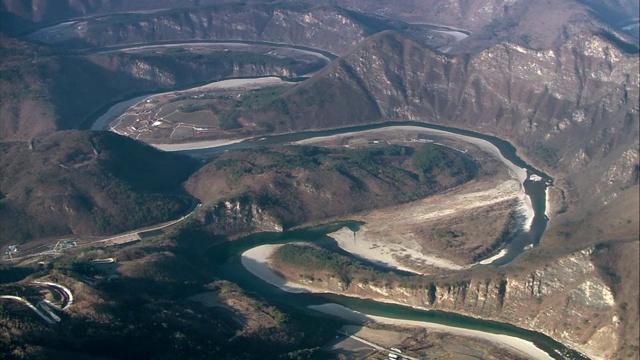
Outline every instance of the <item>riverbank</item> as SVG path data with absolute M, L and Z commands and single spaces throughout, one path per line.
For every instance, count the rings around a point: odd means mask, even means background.
M 478 258 L 460 260 L 457 254 L 450 254 L 446 251 L 434 252 L 429 243 L 414 245 L 415 234 L 406 234 L 406 229 L 396 229 L 380 235 L 380 240 L 391 234 L 402 242 L 409 241 L 408 245 L 403 245 L 405 255 L 413 262 L 416 258 L 425 266 L 447 270 L 458 270 L 474 264 L 488 265 L 486 264 L 504 265 L 535 244 L 544 230 L 540 230 L 540 226 L 546 226 L 546 220 L 536 222 L 536 229 L 532 229 L 536 215 L 531 197 L 546 196 L 544 203 L 549 204 L 548 188 L 541 194 L 527 194 L 524 182 L 531 176 L 543 175 L 540 180 L 547 176 L 532 168 L 518 158 L 513 147 L 499 139 L 491 140 L 481 134 L 473 135 L 460 130 L 435 127 L 407 124 L 384 124 L 379 127 L 374 126 L 368 129 L 352 128 L 302 132 L 266 136 L 262 138 L 236 139 L 224 139 L 173 144 L 152 144 L 157 148 L 167 151 L 182 151 L 196 157 L 206 158 L 207 151 L 217 149 L 218 153 L 237 148 L 252 148 L 258 145 L 285 144 L 320 144 L 317 146 L 347 146 L 354 139 L 360 140 L 354 147 L 365 146 L 382 142 L 413 146 L 426 142 L 433 142 L 464 153 L 470 158 L 484 165 L 488 158 L 495 159 L 506 167 L 511 178 L 517 181 L 517 187 L 506 186 L 516 190 L 504 197 L 504 186 L 493 184 L 458 196 L 459 204 L 452 206 L 451 202 L 455 193 L 447 192 L 441 196 L 435 195 L 420 202 L 421 206 L 428 202 L 439 203 L 440 209 L 414 208 L 424 217 L 418 220 L 444 219 L 445 222 L 457 216 L 460 210 L 475 209 L 480 212 L 484 211 L 481 207 L 505 200 L 514 200 L 515 212 L 520 235 L 501 241 L 502 245 L 492 243 L 473 255 L 482 254 L 483 258 Z M 379 254 L 385 249 L 378 249 L 379 259 L 384 265 L 425 274 L 424 269 L 418 270 L 404 263 L 389 261 L 389 255 Z M 482 231 L 470 231 L 467 240 L 475 238 L 479 239 L 478 234 L 500 236 L 502 229 L 481 224 Z M 206 85 L 207 86 L 237 86 L 253 82 L 260 79 L 235 79 Z M 371 227 L 385 222 L 372 221 L 361 219 L 367 223 L 366 230 L 371 232 Z M 476 241 L 477 245 L 489 244 L 495 239 L 486 239 Z M 280 82 L 279 78 L 263 78 L 262 84 L 272 81 Z M 372 254 L 359 254 L 354 251 L 354 255 L 369 258 L 377 258 Z M 476 245 L 468 241 L 469 248 Z M 527 234 L 534 234 L 533 241 Z M 346 245 L 345 241 L 340 241 L 340 245 Z M 479 157 L 478 150 L 484 154 Z M 422 252 L 422 248 L 431 250 Z M 491 220 L 484 224 L 492 224 Z M 409 217 L 414 215 L 411 211 Z
M 518 179 L 521 184 L 527 179 L 527 170 L 517 166 L 503 156 L 498 148 L 489 141 L 470 136 L 450 132 L 442 130 L 416 126 L 388 126 L 383 128 L 352 132 L 347 132 L 335 135 L 316 137 L 295 142 L 295 144 L 312 144 L 338 138 L 351 137 L 358 135 L 382 133 L 390 131 L 400 131 L 413 132 L 421 134 L 426 134 L 470 143 L 476 146 L 482 150 L 490 154 L 507 166 L 514 178 Z
M 382 265 L 386 267 L 421 274 L 427 274 L 418 270 L 414 267 L 407 266 L 400 262 L 395 255 L 399 254 L 405 259 L 411 259 L 407 262 L 419 262 L 424 265 L 428 265 L 451 270 L 462 270 L 464 267 L 445 259 L 430 255 L 426 255 L 415 249 L 405 246 L 405 244 L 398 243 L 384 242 L 376 236 L 370 236 L 367 226 L 363 224 L 358 232 L 354 232 L 345 227 L 340 230 L 326 235 L 335 240 L 340 248 L 359 258 L 368 260 Z
M 427 134 L 450 147 L 485 165 L 492 161 L 491 167 L 501 174 L 494 178 L 485 176 L 446 192 L 393 208 L 352 215 L 353 219 L 366 222 L 356 238 L 364 241 L 353 241 L 353 234 L 335 237 L 339 246 L 357 256 L 379 262 L 386 266 L 423 274 L 431 272 L 427 267 L 451 270 L 459 270 L 478 264 L 488 264 L 502 259 L 516 257 L 527 244 L 516 244 L 513 248 L 509 245 L 501 252 L 500 245 L 491 243 L 504 231 L 498 226 L 481 225 L 478 229 L 465 229 L 470 248 L 475 245 L 473 239 L 488 237 L 476 245 L 486 247 L 471 256 L 483 253 L 485 258 L 461 260 L 455 253 L 433 251 L 433 243 L 423 242 L 424 231 L 425 221 L 435 226 L 466 213 L 474 212 L 486 214 L 485 209 L 509 201 L 517 219 L 517 227 L 523 232 L 530 232 L 535 214 L 531 200 L 525 191 L 524 182 L 528 176 L 527 170 L 516 165 L 505 157 L 497 146 L 486 140 L 446 131 L 415 126 L 389 126 L 382 128 L 348 132 L 325 136 L 318 136 L 304 140 L 293 140 L 293 144 L 311 144 L 319 146 L 366 146 L 367 141 L 374 138 L 387 143 L 415 145 L 419 138 Z M 243 139 L 238 139 L 178 144 L 153 145 L 163 150 L 174 151 L 189 149 L 203 149 L 243 142 Z M 497 223 L 502 220 L 498 217 L 488 223 Z M 500 164 L 504 165 L 508 171 L 503 171 Z M 495 235 L 493 239 L 488 238 L 489 233 Z M 270 143 L 268 137 L 263 143 Z M 283 140 L 275 143 L 287 143 Z M 476 232 L 482 227 L 481 233 Z M 391 216 L 394 221 L 388 221 Z
M 337 304 L 322 304 L 324 305 L 310 306 L 308 308 L 330 315 L 339 317 L 349 321 L 362 322 L 374 322 L 391 325 L 410 327 L 421 327 L 434 332 L 442 332 L 460 336 L 478 338 L 515 351 L 521 355 L 533 359 L 553 359 L 549 354 L 538 348 L 531 342 L 515 337 L 506 335 L 489 333 L 480 331 L 421 321 L 398 319 L 384 317 L 361 313 Z
M 110 108 L 93 122 L 90 130 L 103 130 L 109 128 L 110 124 L 119 118 L 130 108 L 151 98 L 173 94 L 179 92 L 207 91 L 224 89 L 231 90 L 250 90 L 270 86 L 275 86 L 289 84 L 291 83 L 274 76 L 266 76 L 268 77 L 229 79 L 211 82 L 203 85 L 178 91 L 168 91 L 139 96 L 116 104 Z M 171 145 L 182 145 L 172 150 L 164 150 L 167 151 L 174 151 L 198 149 L 220 146 L 214 142 L 206 141 L 198 141 Z M 230 140 L 238 143 L 245 139 Z M 153 146 L 158 145 L 147 142 Z M 110 130 L 116 132 L 112 127 Z
M 505 249 L 497 254 L 472 264 L 460 264 L 438 255 L 431 250 L 429 244 L 422 240 L 420 233 L 423 224 L 449 219 L 471 211 L 482 212 L 493 205 L 508 201 L 517 201 L 518 205 L 515 210 L 521 217 L 527 217 L 527 223 L 533 214 L 529 213 L 518 184 L 516 180 L 507 180 L 494 184 L 487 182 L 463 186 L 448 192 L 391 208 L 376 210 L 353 216 L 352 219 L 365 222 L 356 233 L 346 228 L 327 235 L 336 240 L 339 247 L 357 257 L 376 262 L 388 267 L 423 274 L 429 274 L 432 267 L 449 270 L 463 270 L 479 264 L 488 264 L 507 254 Z M 488 189 L 476 189 L 486 185 Z
M 410 259 L 402 263 L 417 262 L 424 266 L 431 266 L 452 270 L 459 270 L 470 266 L 464 266 L 440 257 L 426 254 L 421 250 L 422 246 L 416 243 L 413 234 L 403 236 L 388 227 L 397 227 L 398 221 L 407 224 L 411 222 L 417 223 L 427 220 L 445 217 L 465 210 L 476 209 L 510 199 L 515 199 L 517 203 L 516 210 L 522 232 L 530 232 L 535 213 L 530 197 L 525 192 L 524 182 L 528 179 L 527 170 L 516 165 L 503 156 L 499 149 L 489 141 L 465 135 L 415 126 L 391 126 L 385 128 L 339 134 L 297 141 L 296 144 L 308 144 L 337 143 L 356 136 L 374 136 L 385 141 L 391 133 L 406 133 L 405 137 L 415 139 L 420 135 L 428 135 L 471 144 L 501 162 L 507 169 L 513 180 L 498 184 L 493 184 L 483 189 L 475 189 L 471 191 L 458 190 L 441 195 L 437 195 L 417 202 L 412 207 L 411 211 L 402 211 L 403 216 L 387 222 L 381 222 L 364 216 L 356 218 L 367 223 L 361 230 L 360 238 L 369 233 L 368 245 L 353 240 L 353 238 L 338 236 L 334 237 L 341 248 L 357 256 L 380 262 L 394 268 L 423 273 L 411 267 L 403 266 L 397 258 Z M 474 264 L 488 264 L 503 258 L 510 250 L 504 249 L 490 257 Z M 397 249 L 395 245 L 388 245 L 390 236 L 397 239 L 403 249 Z M 371 231 L 373 228 L 385 229 L 385 231 Z M 378 235 L 371 236 L 374 232 Z
M 153 143 L 148 144 L 160 150 L 171 152 L 178 151 L 195 150 L 204 149 L 223 146 L 229 145 L 241 142 L 247 139 L 238 139 L 232 140 L 223 139 L 219 140 L 211 140 L 195 142 L 187 143 L 175 143 L 171 144 Z
M 128 52 L 140 50 L 160 48 L 158 49 L 167 48 L 171 48 L 189 46 L 189 47 L 222 48 L 218 51 L 228 51 L 230 47 L 234 51 L 238 51 L 242 48 L 246 48 L 260 46 L 266 47 L 267 46 L 273 46 L 274 44 L 249 43 L 235 42 L 180 42 L 176 43 L 147 45 L 134 46 L 121 49 L 108 49 L 97 53 L 124 52 Z M 326 61 L 330 63 L 331 59 L 325 55 L 321 53 L 309 50 L 299 49 L 291 47 L 282 47 L 283 49 L 301 54 L 313 56 Z
M 372 321 L 400 326 L 420 326 L 433 331 L 446 332 L 460 336 L 480 338 L 517 351 L 523 355 L 527 355 L 535 359 L 552 359 L 547 353 L 538 348 L 531 342 L 511 336 L 490 333 L 427 322 L 388 318 L 363 314 L 336 304 L 326 304 L 315 306 L 310 306 L 311 309 L 350 320 L 361 322 Z M 320 293 L 326 291 L 286 280 L 274 272 L 269 265 L 271 256 L 281 245 L 262 245 L 246 251 L 241 255 L 241 262 L 248 271 L 262 280 L 287 292 L 297 293 L 304 292 L 313 292 Z
M 244 268 L 257 277 L 268 283 L 277 287 L 284 291 L 294 293 L 309 292 L 313 292 L 313 291 L 297 283 L 291 282 L 275 273 L 269 266 L 269 259 L 274 252 L 283 245 L 262 245 L 246 251 L 241 255 L 241 262 Z
M 293 84 L 290 82 L 285 81 L 278 77 L 270 76 L 271 77 L 249 78 L 230 79 L 212 82 L 201 86 L 184 90 L 184 92 L 189 91 L 189 92 L 196 91 L 219 89 L 253 89 L 268 86 L 272 86 L 288 84 Z M 172 91 L 167 93 L 173 93 Z
M 455 150 L 467 153 L 468 145 L 445 145 L 454 142 L 470 144 L 475 150 L 479 149 L 506 166 L 512 178 L 518 180 L 519 188 L 516 200 L 518 222 L 523 233 L 530 232 L 535 215 L 534 208 L 529 194 L 525 192 L 525 181 L 529 175 L 527 169 L 534 174 L 540 174 L 537 170 L 531 168 L 515 155 L 515 150 L 507 143 L 499 139 L 491 140 L 480 134 L 475 135 L 439 127 L 433 124 L 434 127 L 409 124 L 388 125 L 384 124 L 380 127 L 374 126 L 368 129 L 357 130 L 341 129 L 284 134 L 267 136 L 254 142 L 249 141 L 258 138 L 244 139 L 223 139 L 172 144 L 152 144 L 157 148 L 167 151 L 182 151 L 193 156 L 205 158 L 208 150 L 213 154 L 237 148 L 251 148 L 257 145 L 282 144 L 310 144 L 321 143 L 332 139 L 363 138 L 374 136 L 380 136 L 383 142 L 387 142 L 384 134 L 404 133 L 413 135 L 405 137 L 404 141 L 394 143 L 435 141 L 426 139 L 422 136 L 440 139 L 436 141 L 445 142 L 439 145 L 450 146 Z M 493 264 L 504 264 L 512 260 L 526 249 L 532 241 L 525 237 L 519 239 L 509 241 L 504 252 L 497 248 L 493 254 L 489 254 Z M 218 87 L 233 86 L 239 86 L 253 83 L 257 80 L 263 85 L 272 81 L 281 82 L 280 78 L 264 78 L 260 79 L 237 79 L 205 85 Z M 443 263 L 433 259 L 425 265 L 443 268 L 451 267 L 456 268 L 456 264 Z M 476 201 L 475 197 L 482 194 L 473 194 L 467 201 L 472 202 Z M 536 228 L 546 225 L 546 221 L 536 223 Z M 479 156 L 484 160 L 474 159 L 482 163 L 487 160 L 487 156 Z M 332 134 L 322 136 L 322 132 Z M 448 203 L 450 199 L 440 199 Z M 536 197 L 545 194 L 530 195 Z M 300 140 L 306 137 L 311 137 L 306 140 Z M 456 215 L 449 212 L 450 217 Z M 540 240 L 534 238 L 533 243 Z M 499 234 L 499 232 L 484 232 Z M 481 263 L 486 264 L 485 258 Z M 465 263 L 470 263 L 468 258 Z M 501 154 L 504 150 L 506 155 Z M 543 230 L 536 233 L 541 234 Z

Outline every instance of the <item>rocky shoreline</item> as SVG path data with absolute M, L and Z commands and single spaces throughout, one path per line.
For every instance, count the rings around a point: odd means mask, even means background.
M 401 326 L 416 326 L 423 327 L 431 331 L 445 332 L 461 336 L 480 338 L 516 351 L 535 359 L 552 359 L 547 353 L 538 348 L 531 342 L 511 336 L 496 334 L 421 321 L 401 320 L 359 313 L 336 304 L 325 304 L 311 307 L 313 309 L 327 314 L 339 316 L 347 319 L 371 321 Z M 241 260 L 246 269 L 254 275 L 271 284 L 285 291 L 294 293 L 305 292 L 325 292 L 327 290 L 289 281 L 277 275 L 270 267 L 270 256 L 282 245 L 263 245 L 248 250 L 242 254 Z

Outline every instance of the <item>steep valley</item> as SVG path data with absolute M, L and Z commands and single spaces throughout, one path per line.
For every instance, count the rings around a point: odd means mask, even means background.
M 634 346 L 630 342 L 638 333 L 637 325 L 624 302 L 617 302 L 623 299 L 633 301 L 635 295 L 627 296 L 614 292 L 601 266 L 602 258 L 612 252 L 637 251 L 637 243 L 623 242 L 607 245 L 602 245 L 561 256 L 553 255 L 553 260 L 548 252 L 533 250 L 524 258 L 537 258 L 532 261 L 520 261 L 500 270 L 498 277 L 481 270 L 479 274 L 460 274 L 444 279 L 428 277 L 415 281 L 390 278 L 386 276 L 367 273 L 351 273 L 346 281 L 345 275 L 308 267 L 297 267 L 288 262 L 274 261 L 274 269 L 294 282 L 316 291 L 326 291 L 396 303 L 427 309 L 447 310 L 478 317 L 508 322 L 526 328 L 542 332 L 573 346 L 592 358 L 627 358 L 634 355 Z M 618 266 L 623 265 L 612 260 L 607 266 Z M 619 348 L 611 348 L 610 343 L 620 343 Z M 306 264 L 315 264 L 307 259 Z
M 291 129 L 301 129 L 322 126 L 319 122 L 303 121 L 302 109 L 323 124 L 336 126 L 368 122 L 375 119 L 390 119 L 424 121 L 492 134 L 509 140 L 522 152 L 525 159 L 543 168 L 556 179 L 557 194 L 566 200 L 553 198 L 551 203 L 564 202 L 560 207 L 566 213 L 553 219 L 552 223 L 572 222 L 570 216 L 574 211 L 581 212 L 587 207 L 599 208 L 625 193 L 633 193 L 632 187 L 638 183 L 638 56 L 618 50 L 615 45 L 596 35 L 580 35 L 561 47 L 545 51 L 533 51 L 509 43 L 496 46 L 470 57 L 449 57 L 437 54 L 396 33 L 375 34 L 351 53 L 335 61 L 312 79 L 292 89 L 282 96 L 288 101 Z M 637 229 L 629 227 L 628 237 L 637 236 Z M 357 111 L 349 104 L 358 104 Z M 321 99 L 334 98 L 330 103 Z M 333 92 L 336 96 L 327 96 L 327 92 Z
M 359 0 L 231 3 L 224 1 L 61 1 L 56 7 L 41 1 L 0 1 L 0 244 L 44 247 L 71 236 L 84 240 L 128 231 L 174 219 L 186 220 L 131 245 L 82 247 L 37 256 L 3 260 L 1 293 L 27 292 L 29 300 L 39 297 L 27 284 L 41 278 L 60 280 L 78 293 L 77 308 L 64 314 L 59 333 L 1 302 L 0 325 L 10 337 L 0 336 L 0 354 L 14 358 L 75 356 L 124 358 L 127 353 L 108 344 L 109 331 L 125 334 L 118 338 L 132 348 L 146 337 L 154 341 L 134 355 L 180 354 L 190 358 L 214 353 L 222 358 L 260 358 L 264 343 L 284 358 L 321 358 L 319 347 L 334 337 L 334 319 L 318 320 L 318 328 L 303 330 L 313 318 L 223 280 L 233 241 L 260 231 L 281 232 L 335 220 L 369 221 L 361 231 L 389 245 L 404 236 L 457 264 L 456 270 L 420 266 L 422 275 L 405 278 L 348 268 L 337 272 L 273 260 L 278 273 L 311 289 L 496 320 L 542 333 L 595 359 L 636 359 L 640 351 L 638 288 L 640 269 L 639 229 L 640 65 L 637 38 L 619 28 L 638 12 L 634 1 L 443 1 L 364 2 Z M 511 143 L 522 159 L 554 178 L 546 193 L 547 226 L 539 244 L 504 266 L 472 265 L 497 251 L 522 220 L 517 218 L 519 184 L 488 154 L 450 141 L 436 147 L 415 135 L 409 144 L 385 135 L 352 136 L 308 145 L 267 146 L 221 153 L 200 162 L 180 154 L 159 151 L 137 140 L 102 131 L 81 131 L 113 104 L 145 94 L 180 90 L 222 79 L 262 77 L 309 78 L 252 98 L 260 106 L 243 106 L 244 92 L 211 99 L 212 108 L 233 113 L 239 128 L 221 130 L 208 140 L 231 140 L 280 134 L 400 121 L 426 122 L 495 136 Z M 230 46 L 202 52 L 196 41 L 242 41 L 241 52 Z M 436 167 L 417 168 L 414 156 L 424 146 L 439 161 Z M 106 272 L 97 271 L 91 260 L 113 258 L 119 261 Z M 423 212 L 441 213 L 446 206 L 456 213 L 449 217 L 422 219 Z M 91 329 L 74 341 L 62 341 L 63 335 L 77 333 L 78 328 Z M 284 55 L 272 49 L 285 46 L 301 47 Z M 200 202 L 193 216 L 180 219 Z M 458 41 L 445 31 L 463 33 Z M 306 53 L 317 50 L 331 59 Z M 212 328 L 213 341 L 203 331 Z M 152 143 L 158 138 L 140 136 Z
M 105 52 L 86 55 L 67 53 L 58 54 L 47 48 L 38 48 L 26 43 L 3 37 L 3 48 L 15 53 L 46 53 L 32 58 L 28 56 L 20 61 L 3 61 L 0 80 L 2 100 L 0 106 L 2 138 L 6 140 L 26 140 L 62 129 L 90 128 L 94 116 L 115 102 L 139 94 L 157 91 L 163 88 L 167 90 L 229 78 L 268 75 L 272 76 L 295 77 L 312 72 L 324 66 L 325 60 L 311 56 L 302 56 L 298 59 L 285 58 L 262 53 L 217 51 L 206 55 L 185 51 L 167 50 L 163 52 L 153 50 L 134 52 Z M 42 74 L 52 74 L 44 79 Z

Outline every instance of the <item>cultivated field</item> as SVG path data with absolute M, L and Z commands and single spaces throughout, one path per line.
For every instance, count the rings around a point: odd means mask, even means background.
M 110 130 L 117 133 L 153 143 L 177 140 L 194 140 L 220 137 L 237 128 L 250 129 L 256 124 L 247 123 L 235 115 L 233 110 L 248 92 L 263 88 L 286 85 L 291 84 L 276 77 L 266 77 L 264 78 L 224 80 L 183 91 L 171 92 L 150 96 L 129 108 L 109 125 Z M 256 101 L 252 97 L 250 101 Z

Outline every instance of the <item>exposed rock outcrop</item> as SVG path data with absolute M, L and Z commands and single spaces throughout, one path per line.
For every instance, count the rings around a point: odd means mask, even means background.
M 214 233 L 231 234 L 246 233 L 252 231 L 272 231 L 279 232 L 283 230 L 283 225 L 266 211 L 262 209 L 256 204 L 242 202 L 238 200 L 233 201 L 226 201 L 214 206 L 206 211 L 204 215 L 204 225 L 212 228 Z
M 360 14 L 360 19 L 353 16 L 350 12 L 340 8 L 328 6 L 314 6 L 302 3 L 252 4 L 237 3 L 179 9 L 171 9 L 145 14 L 141 14 L 134 18 L 124 16 L 114 15 L 97 20 L 80 22 L 76 31 L 65 39 L 54 41 L 59 45 L 77 47 L 97 47 L 162 41 L 199 40 L 228 40 L 232 39 L 295 44 L 321 49 L 338 54 L 343 54 L 375 30 L 366 23 L 366 16 Z
M 522 156 L 537 167 L 542 168 L 576 189 L 562 189 L 570 200 L 566 204 L 570 207 L 578 202 L 599 206 L 637 182 L 637 167 L 639 96 L 638 55 L 624 52 L 613 42 L 601 36 L 584 33 L 576 35 L 560 46 L 543 51 L 532 50 L 510 43 L 499 44 L 476 54 L 452 57 L 439 54 L 395 32 L 386 32 L 370 37 L 349 54 L 334 62 L 309 81 L 299 85 L 287 94 L 292 120 L 289 126 L 294 129 L 349 125 L 384 120 L 406 120 L 425 121 L 492 134 L 507 139 L 524 152 Z M 315 120 L 302 121 L 303 110 Z M 324 98 L 333 98 L 330 102 L 318 101 Z M 336 96 L 327 96 L 328 91 Z
M 328 276 L 318 280 L 300 270 L 300 272 L 287 274 L 292 280 L 314 288 L 349 295 L 399 303 L 419 308 L 450 311 L 476 317 L 508 322 L 521 327 L 544 333 L 583 352 L 594 359 L 614 358 L 617 348 L 611 344 L 618 344 L 621 320 L 613 291 L 603 280 L 599 270 L 592 260 L 593 249 L 587 249 L 556 259 L 535 270 L 502 277 L 470 278 L 449 283 L 436 279 L 429 285 L 421 287 L 403 287 L 396 284 L 352 280 L 346 282 L 338 276 Z

